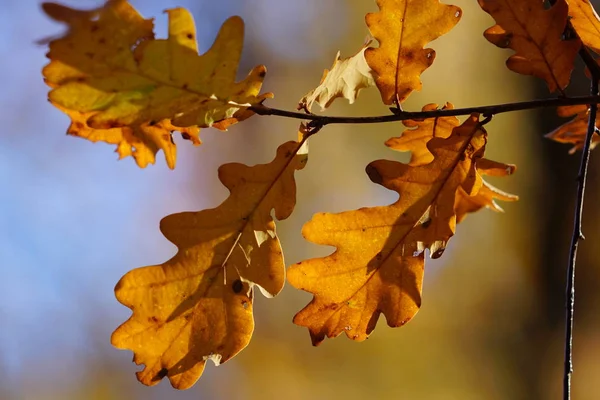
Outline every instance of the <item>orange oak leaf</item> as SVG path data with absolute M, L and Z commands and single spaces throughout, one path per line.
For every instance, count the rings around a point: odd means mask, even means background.
M 140 124 L 139 129 L 144 135 L 136 135 L 130 127 L 123 127 L 104 129 L 92 129 L 87 122 L 96 112 L 82 113 L 54 105 L 70 117 L 71 123 L 67 130 L 67 134 L 83 138 L 95 142 L 100 141 L 117 145 L 116 151 L 119 155 L 119 160 L 130 155 L 134 158 L 138 166 L 143 168 L 154 162 L 156 152 L 162 147 L 156 147 L 162 145 L 168 165 L 174 164 L 176 157 L 176 148 L 173 144 L 171 132 L 176 130 L 180 132 L 185 139 L 192 141 L 195 146 L 201 144 L 198 134 L 200 129 L 196 127 L 175 127 L 167 120 L 160 121 L 153 125 L 146 123 Z
M 181 389 L 190 388 L 202 374 L 206 361 L 210 359 L 217 365 L 231 359 L 249 343 L 254 327 L 252 308 L 254 286 L 258 286 L 262 293 L 270 297 L 279 293 L 285 281 L 285 265 L 271 210 L 279 221 L 285 219 L 294 211 L 296 190 L 294 172 L 303 168 L 307 160 L 306 145 L 292 141 L 281 145 L 274 160 L 270 163 L 250 167 L 239 163 L 225 164 L 219 168 L 219 179 L 230 191 L 229 197 L 217 208 L 195 212 L 187 212 L 166 216 L 159 227 L 165 236 L 179 248 L 177 254 L 163 264 L 135 269 L 124 275 L 115 288 L 117 300 L 134 311 L 131 317 L 113 332 L 111 341 L 114 346 L 134 351 L 134 361 L 146 367 L 136 374 L 141 383 L 148 385 L 155 385 L 166 376 L 174 388 Z
M 183 8 L 167 10 L 169 18 L 169 35 L 167 39 L 154 39 L 152 20 L 143 18 L 126 0 L 109 0 L 103 7 L 89 11 L 81 11 L 51 3 L 44 3 L 43 8 L 50 17 L 66 24 L 70 27 L 64 36 L 50 41 L 48 57 L 51 61 L 43 70 L 45 81 L 52 89 L 49 94 L 50 101 L 61 110 L 67 110 L 73 122 L 69 131 L 74 135 L 118 144 L 117 150 L 121 157 L 133 154 L 140 168 L 154 162 L 157 150 L 164 150 L 168 167 L 174 168 L 176 160 L 175 145 L 171 138 L 171 132 L 176 130 L 199 145 L 198 128 L 213 126 L 223 129 L 252 115 L 247 106 L 262 102 L 270 93 L 259 95 L 266 70 L 264 66 L 254 68 L 245 80 L 236 83 L 235 79 L 242 49 L 244 24 L 240 17 L 232 17 L 224 23 L 211 49 L 203 55 L 198 55 L 195 26 L 191 14 Z
M 566 0 L 568 4 L 568 14 L 572 25 L 584 45 L 589 47 L 596 52 L 600 54 L 600 19 L 589 0 Z
M 565 123 L 546 135 L 546 137 L 557 142 L 571 144 L 574 146 L 569 150 L 569 154 L 573 154 L 578 150 L 582 150 L 586 138 L 589 116 L 589 107 L 585 105 L 575 105 L 573 106 L 562 106 L 557 108 L 557 114 L 561 117 L 575 117 L 570 121 Z M 594 149 L 600 141 L 600 137 L 597 133 L 592 137 L 591 149 Z M 596 127 L 600 126 L 600 114 L 596 119 Z
M 448 138 L 451 134 L 453 129 L 461 124 L 457 118 L 453 116 L 449 117 L 429 118 L 417 120 L 406 120 L 402 122 L 406 127 L 412 129 L 407 129 L 402 132 L 400 137 L 395 137 L 391 138 L 385 142 L 386 146 L 399 151 L 411 151 L 411 156 L 410 165 L 422 165 L 430 163 L 434 158 L 433 154 L 428 150 L 427 144 L 433 137 Z M 424 106 L 421 111 L 431 111 L 439 109 L 437 104 L 432 103 Z M 446 103 L 441 110 L 454 109 L 453 103 Z
M 373 72 L 366 62 L 364 54 L 370 43 L 369 40 L 358 53 L 351 57 L 342 59 L 338 51 L 337 55 L 331 70 L 325 70 L 319 86 L 305 95 L 299 102 L 298 109 L 303 109 L 310 111 L 315 102 L 319 104 L 322 111 L 329 107 L 336 98 L 343 97 L 349 100 L 350 105 L 354 103 L 359 93 L 362 89 L 374 86 L 375 82 Z
M 487 208 L 497 212 L 503 212 L 503 209 L 494 200 L 510 201 L 514 201 L 518 200 L 518 196 L 500 190 L 484 180 L 482 180 L 482 186 L 476 194 L 470 196 L 461 188 L 457 191 L 457 195 L 455 203 L 456 222 L 459 223 L 467 216 L 467 214 L 476 212 L 483 208 Z
M 336 247 L 335 252 L 325 257 L 312 259 L 295 264 L 288 269 L 288 281 L 295 287 L 315 294 L 312 301 L 294 317 L 294 323 L 308 328 L 314 345 L 318 345 L 327 337 L 335 337 L 344 332 L 351 339 L 364 341 L 373 330 L 381 313 L 385 315 L 388 325 L 394 327 L 403 325 L 413 317 L 420 307 L 424 262 L 423 249 L 429 248 L 433 257 L 440 257 L 447 242 L 454 233 L 456 222 L 454 207 L 457 190 L 461 187 L 468 195 L 477 192 L 483 184 L 474 164 L 483 156 L 487 133 L 479 123 L 477 115 L 472 115 L 447 138 L 432 138 L 427 146 L 435 158 L 431 163 L 419 166 L 411 166 L 394 161 L 380 160 L 370 163 L 366 171 L 372 181 L 399 193 L 399 199 L 391 205 L 366 208 L 334 214 L 318 213 L 304 227 L 302 233 L 312 243 Z
M 408 165 L 415 166 L 429 164 L 435 158 L 426 146 L 433 137 L 446 138 L 450 136 L 454 128 L 460 124 L 456 117 L 439 117 L 416 120 L 407 120 L 402 122 L 406 127 L 411 128 L 403 131 L 400 137 L 390 138 L 385 144 L 392 149 L 400 151 L 411 151 L 411 158 Z M 455 209 L 457 216 L 457 222 L 461 222 L 468 213 L 475 212 L 485 207 L 499 212 L 504 211 L 493 200 L 514 201 L 518 200 L 518 196 L 501 191 L 483 180 L 483 183 L 479 191 L 470 196 L 462 189 L 458 188 L 455 204 Z M 501 163 L 483 158 L 476 162 L 477 171 L 482 175 L 499 176 L 511 175 L 516 169 L 515 165 Z M 421 111 L 430 111 L 439 109 L 437 104 L 426 104 Z M 447 103 L 441 109 L 454 109 L 451 103 Z
M 480 7 L 495 19 L 497 24 L 487 29 L 484 33 L 486 39 L 500 48 L 509 48 L 514 50 L 515 54 L 509 57 L 506 63 L 509 69 L 520 74 L 536 76 L 544 80 L 551 92 L 561 91 L 568 85 L 571 73 L 574 67 L 574 60 L 581 45 L 579 39 L 569 40 L 562 40 L 563 33 L 567 23 L 568 13 L 568 7 L 565 0 L 557 0 L 553 7 L 546 9 L 543 1 L 533 0 L 478 0 Z
M 462 12 L 459 7 L 440 3 L 439 0 L 377 0 L 380 11 L 376 13 L 370 13 L 366 15 L 366 23 L 373 37 L 379 41 L 379 48 L 367 49 L 365 56 L 368 64 L 377 74 L 376 84 L 380 91 L 382 99 L 385 104 L 391 104 L 395 101 L 399 103 L 403 102 L 413 90 L 420 90 L 422 86 L 420 75 L 433 63 L 435 56 L 435 51 L 431 49 L 423 49 L 425 45 L 450 31 L 459 22 Z
M 469 196 L 461 187 L 457 192 L 455 204 L 456 219 L 458 224 L 465 218 L 468 213 L 473 213 L 485 208 L 498 212 L 503 212 L 503 209 L 494 200 L 509 201 L 517 201 L 519 196 L 505 192 L 497 188 L 486 181 L 482 177 L 482 187 L 475 193 Z M 517 170 L 515 164 L 506 164 L 490 160 L 485 158 L 480 158 L 476 163 L 477 172 L 481 175 L 485 175 L 499 177 L 511 175 Z

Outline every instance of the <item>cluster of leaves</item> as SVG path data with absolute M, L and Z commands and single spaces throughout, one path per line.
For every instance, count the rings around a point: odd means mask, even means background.
M 395 203 L 334 214 L 317 213 L 301 232 L 308 241 L 337 248 L 329 256 L 302 261 L 287 268 L 287 280 L 292 286 L 315 295 L 310 303 L 295 315 L 294 323 L 308 328 L 314 345 L 343 333 L 353 340 L 366 340 L 383 312 L 389 326 L 402 326 L 414 316 L 420 307 L 426 249 L 434 259 L 441 256 L 464 216 L 484 208 L 501 211 L 495 200 L 512 201 L 518 197 L 501 191 L 484 180 L 482 176 L 506 176 L 515 172 L 515 166 L 485 158 L 488 119 L 473 113 L 462 122 L 452 116 L 403 120 L 404 132 L 384 143 L 393 150 L 412 152 L 409 164 L 388 160 L 373 161 L 365 168 L 370 180 L 400 194 Z M 268 298 L 279 294 L 286 279 L 286 270 L 272 212 L 278 221 L 288 218 L 294 209 L 296 192 L 294 173 L 307 165 L 308 139 L 322 127 L 317 124 L 300 125 L 298 141 L 281 143 L 272 162 L 251 167 L 233 162 L 219 167 L 219 179 L 231 194 L 216 208 L 167 216 L 159 224 L 164 236 L 179 247 L 175 256 L 162 264 L 131 270 L 115 287 L 116 298 L 134 312 L 111 336 L 114 346 L 134 351 L 134 362 L 145 365 L 137 379 L 150 386 L 167 377 L 175 388 L 189 388 L 201 375 L 208 358 L 216 364 L 229 360 L 249 343 L 254 327 L 252 307 L 255 286 Z M 175 130 L 198 146 L 200 127 L 224 129 L 253 115 L 272 94 L 259 94 L 266 71 L 264 66 L 255 67 L 242 82 L 235 82 L 243 41 L 243 20 L 234 16 L 224 23 L 211 49 L 198 56 L 193 18 L 182 8 L 168 10 L 169 32 L 167 40 L 154 38 L 152 19 L 145 19 L 124 0 L 108 0 L 103 7 L 85 12 L 47 2 L 43 9 L 51 18 L 68 24 L 68 32 L 48 42 L 50 63 L 43 69 L 51 103 L 72 118 L 68 134 L 117 145 L 119 157 L 133 156 L 140 168 L 155 162 L 155 154 L 162 149 L 169 167 L 175 168 L 176 148 L 171 135 Z M 433 0 L 377 0 L 379 11 L 366 15 L 366 24 L 379 47 L 366 43 L 357 54 L 344 60 L 337 55 L 331 71 L 326 70 L 320 85 L 301 99 L 298 108 L 311 115 L 314 103 L 325 109 L 340 96 L 353 103 L 361 88 L 378 87 L 383 104 L 395 106 L 398 113 L 410 93 L 421 88 L 420 75 L 435 61 L 435 51 L 424 46 L 449 31 L 460 21 L 462 9 Z M 583 45 L 597 52 L 600 48 L 600 22 L 588 0 L 558 0 L 548 7 L 540 0 L 479 0 L 480 7 L 498 23 L 485 31 L 485 37 L 496 46 L 515 50 L 506 63 L 511 70 L 544 79 L 550 91 L 564 95 L 576 56 Z M 585 132 L 587 106 L 559 108 L 559 114 L 576 116 L 549 136 L 580 148 Z M 438 110 L 438 104 L 427 104 L 422 111 Z M 449 102 L 440 109 L 453 110 Z

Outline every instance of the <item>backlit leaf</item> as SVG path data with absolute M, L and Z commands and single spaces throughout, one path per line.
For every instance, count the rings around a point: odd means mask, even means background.
M 366 62 L 364 54 L 369 44 L 368 42 L 358 53 L 351 57 L 342 59 L 338 51 L 337 55 L 331 70 L 325 70 L 319 86 L 305 95 L 299 102 L 298 109 L 305 109 L 310 111 L 314 103 L 320 104 L 322 111 L 329 107 L 336 98 L 343 97 L 349 100 L 349 104 L 353 104 L 361 89 L 371 87 L 375 85 L 373 72 Z
M 558 115 L 562 117 L 570 117 L 575 116 L 572 120 L 562 125 L 553 131 L 547 134 L 546 137 L 557 142 L 571 144 L 574 146 L 569 150 L 569 154 L 573 154 L 578 150 L 582 150 L 587 133 L 589 117 L 589 107 L 585 105 L 576 105 L 574 106 L 564 106 L 556 108 Z M 591 148 L 594 149 L 600 141 L 600 137 L 596 132 L 592 138 Z M 600 115 L 597 116 L 595 126 L 600 126 Z
M 487 29 L 484 33 L 486 39 L 500 48 L 511 48 L 516 53 L 507 59 L 507 67 L 517 73 L 536 76 L 546 81 L 550 92 L 561 91 L 568 85 L 571 73 L 574 67 L 574 60 L 581 45 L 580 40 L 562 40 L 568 17 L 568 8 L 565 0 L 557 0 L 553 7 L 546 9 L 542 0 L 478 0 L 480 7 L 495 19 L 497 24 Z
M 279 221 L 285 219 L 294 211 L 296 190 L 294 172 L 304 167 L 307 159 L 306 146 L 296 142 L 287 142 L 279 147 L 276 157 L 271 163 L 249 167 L 238 163 L 227 164 L 219 167 L 219 179 L 230 191 L 229 197 L 217 208 L 195 212 L 186 212 L 167 216 L 161 222 L 161 232 L 179 248 L 177 254 L 163 264 L 135 269 L 127 273 L 115 287 L 117 300 L 133 310 L 132 316 L 113 333 L 112 344 L 118 348 L 133 350 L 136 364 L 145 364 L 145 368 L 137 374 L 139 381 L 147 385 L 154 385 L 166 376 L 174 387 L 180 389 L 189 388 L 202 374 L 206 360 L 211 359 L 217 364 L 227 361 L 243 349 L 250 340 L 254 325 L 252 311 L 253 289 L 256 285 L 265 295 L 272 297 L 279 293 L 285 281 L 285 266 L 271 211 Z
M 450 31 L 459 21 L 462 13 L 461 9 L 455 6 L 442 4 L 437 0 L 377 0 L 380 12 L 366 14 L 366 23 L 373 37 L 379 41 L 379 48 L 367 49 L 365 56 L 368 64 L 377 74 L 376 84 L 380 91 L 382 99 L 385 104 L 392 104 L 395 100 L 399 103 L 403 102 L 413 90 L 420 90 L 422 86 L 419 75 L 433 63 L 435 56 L 435 51 L 431 49 L 423 49 L 425 45 Z
M 600 19 L 589 0 L 567 0 L 568 6 L 568 14 L 570 18 L 570 21 L 584 45 L 589 47 L 596 52 L 600 54 Z
M 427 145 L 432 138 L 446 138 L 450 136 L 454 128 L 459 126 L 459 120 L 455 117 L 441 117 L 437 118 L 429 118 L 418 120 L 407 120 L 402 122 L 406 127 L 414 129 L 405 129 L 399 137 L 390 138 L 385 144 L 392 149 L 400 151 L 411 151 L 411 157 L 409 165 L 414 166 L 427 164 L 433 161 L 434 157 Z M 495 199 L 506 201 L 516 201 L 518 196 L 506 193 L 482 180 L 483 183 L 479 191 L 469 196 L 462 188 L 458 189 L 455 204 L 455 211 L 457 215 L 457 222 L 461 222 L 468 213 L 477 211 L 485 207 L 497 211 L 504 211 L 495 203 Z M 476 164 L 477 171 L 482 175 L 499 176 L 511 175 L 517 168 L 513 165 L 505 164 L 489 160 L 481 157 Z M 438 104 L 428 104 L 423 107 L 421 111 L 432 111 L 438 109 Z M 451 103 L 447 103 L 442 109 L 454 109 Z
M 452 117 L 429 118 L 418 120 L 406 120 L 401 122 L 409 129 L 404 130 L 399 137 L 390 138 L 385 144 L 392 149 L 400 151 L 411 151 L 411 156 L 410 165 L 423 165 L 432 162 L 434 157 L 426 145 L 433 137 L 446 138 L 450 136 L 454 128 L 460 125 L 458 118 Z M 432 111 L 438 109 L 438 105 L 432 103 L 424 106 L 421 111 Z M 455 109 L 451 103 L 447 103 L 440 109 Z
M 48 15 L 57 20 L 68 24 L 69 30 L 64 36 L 50 41 L 48 57 L 51 61 L 43 70 L 46 82 L 52 89 L 49 95 L 50 101 L 61 109 L 68 110 L 73 122 L 69 133 L 76 135 L 119 144 L 117 150 L 122 158 L 132 153 L 141 167 L 154 162 L 156 151 L 163 149 L 170 169 L 175 166 L 176 154 L 171 132 L 177 129 L 195 144 L 199 144 L 198 128 L 213 126 L 224 128 L 251 115 L 246 107 L 259 103 L 272 94 L 258 95 L 266 71 L 263 65 L 256 67 L 245 80 L 236 83 L 235 79 L 243 44 L 243 21 L 238 17 L 232 17 L 224 23 L 211 49 L 203 55 L 198 55 L 194 22 L 190 13 L 182 8 L 167 10 L 169 18 L 169 35 L 167 39 L 154 39 L 152 19 L 145 19 L 124 0 L 109 0 L 103 7 L 90 11 L 80 11 L 50 3 L 43 4 Z
M 303 228 L 303 236 L 312 243 L 336 247 L 335 252 L 325 257 L 312 259 L 295 264 L 288 269 L 288 280 L 294 287 L 313 293 L 313 300 L 295 316 L 294 322 L 309 329 L 313 344 L 318 345 L 327 337 L 334 337 L 343 332 L 353 340 L 365 340 L 374 328 L 380 313 L 384 314 L 390 327 L 401 326 L 412 318 L 420 306 L 424 262 L 423 249 L 429 248 L 433 257 L 440 257 L 447 242 L 454 233 L 456 222 L 454 207 L 457 191 L 461 188 L 469 195 L 478 192 L 483 182 L 474 165 L 483 155 L 487 134 L 480 124 L 476 115 L 472 115 L 463 125 L 454 129 L 450 138 L 432 138 L 427 146 L 435 158 L 431 163 L 419 166 L 411 166 L 394 161 L 380 160 L 372 162 L 366 169 L 372 181 L 399 193 L 399 200 L 388 206 L 371 207 L 334 214 L 324 213 L 316 214 Z
M 487 208 L 497 212 L 503 212 L 503 209 L 494 200 L 509 201 L 514 201 L 518 200 L 518 196 L 505 192 L 499 189 L 482 179 L 482 186 L 476 194 L 470 196 L 461 188 L 458 189 L 455 203 L 456 220 L 459 224 L 467 215 L 467 214 L 476 212 L 483 208 Z
M 494 200 L 509 201 L 514 201 L 518 200 L 518 196 L 503 191 L 499 189 L 487 182 L 482 178 L 482 186 L 477 192 L 469 196 L 462 188 L 459 188 L 455 202 L 455 208 L 457 223 L 461 222 L 465 218 L 468 213 L 476 212 L 483 208 L 487 208 L 493 211 L 500 212 L 504 211 Z M 516 170 L 516 166 L 512 164 L 506 164 L 490 160 L 485 158 L 480 158 L 476 163 L 477 172 L 481 175 L 500 177 L 512 175 Z

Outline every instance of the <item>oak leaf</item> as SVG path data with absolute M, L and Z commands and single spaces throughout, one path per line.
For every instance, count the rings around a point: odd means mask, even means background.
M 410 129 L 404 130 L 399 137 L 395 137 L 391 138 L 385 142 L 386 146 L 399 151 L 411 151 L 410 165 L 422 165 L 430 163 L 434 158 L 433 154 L 428 150 L 427 144 L 433 137 L 448 138 L 451 134 L 453 129 L 460 125 L 460 121 L 454 116 L 442 117 L 413 120 L 406 120 L 402 121 L 403 125 Z M 422 107 L 422 111 L 432 111 L 440 109 L 437 104 L 431 103 Z M 440 110 L 450 110 L 454 109 L 453 104 L 448 102 Z
M 461 187 L 457 192 L 455 204 L 456 222 L 459 223 L 470 213 L 476 212 L 483 208 L 487 208 L 497 212 L 503 212 L 503 209 L 494 200 L 510 201 L 514 201 L 518 200 L 518 196 L 505 192 L 495 187 L 486 181 L 482 179 L 482 186 L 476 194 L 472 195 L 467 194 Z
M 497 177 L 501 177 L 511 175 L 517 170 L 515 164 L 507 164 L 491 160 L 484 158 L 480 158 L 476 164 L 477 171 L 482 177 L 482 186 L 476 193 L 469 195 L 461 188 L 458 189 L 455 204 L 456 221 L 459 223 L 470 213 L 476 212 L 483 208 L 486 208 L 496 212 L 503 212 L 504 210 L 497 204 L 495 200 L 508 201 L 516 201 L 520 198 L 516 195 L 505 192 L 492 185 L 483 178 L 484 175 Z
M 293 171 L 302 169 L 307 161 L 306 146 L 296 142 L 287 142 L 278 148 L 276 157 L 271 163 L 249 167 L 238 163 L 225 164 L 219 168 L 219 179 L 230 191 L 229 197 L 217 208 L 195 212 L 187 212 L 166 216 L 159 227 L 165 236 L 179 248 L 177 254 L 163 264 L 135 269 L 127 273 L 114 288 L 118 300 L 133 311 L 132 316 L 113 333 L 111 341 L 114 346 L 134 351 L 134 361 L 146 367 L 136 375 L 143 384 L 154 385 L 166 376 L 174 387 L 180 389 L 189 388 L 202 374 L 206 360 L 212 359 L 217 365 L 232 358 L 248 344 L 253 331 L 252 303 L 254 285 L 269 297 L 279 294 L 285 280 L 285 265 L 271 210 L 279 221 L 285 219 L 294 211 L 296 189 Z
M 586 105 L 575 105 L 573 106 L 562 106 L 557 108 L 557 112 L 560 117 L 575 117 L 570 121 L 565 123 L 546 135 L 546 137 L 557 142 L 571 144 L 574 146 L 569 150 L 569 154 L 573 154 L 578 150 L 583 148 L 587 133 L 589 117 L 589 107 Z M 594 149 L 600 141 L 600 136 L 596 133 L 592 136 L 591 149 Z M 595 126 L 600 126 L 600 115 L 597 116 Z
M 95 142 L 100 141 L 117 145 L 116 151 L 119 155 L 119 159 L 129 156 L 133 157 L 138 165 L 142 168 L 155 161 L 155 155 L 162 143 L 166 145 L 162 147 L 168 165 L 174 165 L 176 157 L 176 147 L 172 144 L 171 131 L 177 130 L 188 140 L 192 141 L 195 146 L 201 144 L 198 134 L 200 129 L 196 127 L 175 127 L 167 120 L 163 120 L 153 125 L 146 123 L 141 124 L 139 128 L 143 135 L 136 135 L 130 127 L 126 127 L 102 129 L 92 129 L 87 122 L 96 112 L 85 113 L 71 110 L 55 105 L 60 110 L 69 116 L 71 123 L 67 130 L 67 134 L 83 138 Z
M 375 82 L 373 72 L 367 63 L 364 54 L 370 43 L 369 41 L 358 53 L 351 57 L 342 59 L 339 51 L 337 55 L 331 70 L 325 70 L 319 86 L 306 94 L 299 102 L 298 109 L 303 109 L 310 111 L 315 102 L 319 104 L 322 111 L 329 107 L 336 98 L 343 97 L 349 100 L 350 105 L 354 103 L 359 93 L 362 89 L 374 86 Z
M 403 131 L 400 137 L 390 138 L 385 144 L 392 149 L 400 151 L 411 151 L 411 158 L 408 164 L 412 166 L 424 165 L 433 161 L 434 156 L 426 146 L 433 137 L 447 138 L 460 123 L 456 117 L 451 116 L 428 118 L 416 120 L 406 120 L 402 123 L 409 128 Z M 518 196 L 504 192 L 482 179 L 482 185 L 479 191 L 469 196 L 463 189 L 458 188 L 455 204 L 455 209 L 457 216 L 457 222 L 461 222 L 468 213 L 475 212 L 485 207 L 500 212 L 504 210 L 496 203 L 495 199 L 506 201 L 518 201 Z M 482 175 L 499 176 L 511 175 L 516 169 L 515 165 L 501 163 L 484 158 L 480 158 L 476 164 L 477 171 Z M 439 109 L 438 105 L 432 103 L 424 106 L 421 111 L 431 111 Z M 447 103 L 440 109 L 445 110 L 454 109 L 453 103 Z
M 71 134 L 119 144 L 117 150 L 121 158 L 133 153 L 140 168 L 154 162 L 156 151 L 163 149 L 169 167 L 174 169 L 176 158 L 175 146 L 170 133 L 176 129 L 197 145 L 199 128 L 213 126 L 224 128 L 251 115 L 247 107 L 259 103 L 272 94 L 258 94 L 266 71 L 264 65 L 254 68 L 245 80 L 236 83 L 235 79 L 243 44 L 243 21 L 238 17 L 232 17 L 224 23 L 212 47 L 204 55 L 198 55 L 195 28 L 191 13 L 181 8 L 167 10 L 169 18 L 169 35 L 167 39 L 154 39 L 152 20 L 143 18 L 126 0 L 109 0 L 103 7 L 89 11 L 81 11 L 51 3 L 43 4 L 44 10 L 51 18 L 68 24 L 69 29 L 65 35 L 50 42 L 48 57 L 51 61 L 42 71 L 46 82 L 52 89 L 49 94 L 50 101 L 60 109 L 68 110 L 73 122 L 70 129 Z
M 487 134 L 478 121 L 478 116 L 472 115 L 447 138 L 432 138 L 427 146 L 435 158 L 431 163 L 419 166 L 411 166 L 394 161 L 380 160 L 372 162 L 366 169 L 372 181 L 399 193 L 399 200 L 390 205 L 366 208 L 334 214 L 324 213 L 316 214 L 303 228 L 303 236 L 312 243 L 336 247 L 335 252 L 325 257 L 312 259 L 295 264 L 288 269 L 288 281 L 295 287 L 315 294 L 312 301 L 294 317 L 294 323 L 308 328 L 314 345 L 321 343 L 325 337 L 334 337 L 344 332 L 351 339 L 364 341 L 373 330 L 381 313 L 385 315 L 389 327 L 401 326 L 410 320 L 420 308 L 424 261 L 424 249 L 429 248 L 433 257 L 439 257 L 455 230 L 456 218 L 454 207 L 457 190 L 461 188 L 469 195 L 477 192 L 483 183 L 475 168 L 476 161 L 483 156 Z
M 395 101 L 401 103 L 415 90 L 420 90 L 422 86 L 420 79 L 421 73 L 432 64 L 435 58 L 435 51 L 431 49 L 423 49 L 425 45 L 450 31 L 459 22 L 462 12 L 458 6 L 442 4 L 437 0 L 377 0 L 380 12 L 366 14 L 366 23 L 373 37 L 379 41 L 379 48 L 367 49 L 365 56 L 368 64 L 377 74 L 376 84 L 380 91 L 382 99 L 385 104 L 391 104 Z
M 506 63 L 507 67 L 515 72 L 526 75 L 532 75 L 543 79 L 551 92 L 561 91 L 568 85 L 571 73 L 574 67 L 574 60 L 581 45 L 580 39 L 562 40 L 568 17 L 568 7 L 565 0 L 559 0 L 550 8 L 546 9 L 543 1 L 533 0 L 478 0 L 480 7 L 495 19 L 497 24 L 487 29 L 484 33 L 486 39 L 500 48 L 510 48 L 516 53 L 509 57 Z
M 568 14 L 572 25 L 584 45 L 589 47 L 597 53 L 600 54 L 600 19 L 589 0 L 566 0 L 568 4 Z

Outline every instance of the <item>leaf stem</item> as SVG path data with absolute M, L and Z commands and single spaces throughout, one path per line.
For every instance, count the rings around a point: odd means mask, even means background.
M 584 197 L 591 146 L 593 136 L 596 130 L 595 126 L 598 107 L 597 103 L 592 103 L 590 107 L 587 132 L 582 153 L 579 171 L 577 179 L 578 185 L 573 230 L 567 271 L 566 300 L 565 308 L 566 316 L 565 343 L 563 387 L 563 400 L 571 400 L 571 383 L 573 371 L 573 328 L 574 322 L 575 284 L 575 271 L 577 251 L 580 240 L 584 240 L 585 238 L 582 232 L 582 224 Z M 593 96 L 597 96 L 599 92 L 598 76 L 592 71 L 592 75 L 590 93 Z
M 314 125 L 324 126 L 330 124 L 366 124 L 392 122 L 413 119 L 435 118 L 437 117 L 469 115 L 473 113 L 478 113 L 488 116 L 503 113 L 523 110 L 571 105 L 580 105 L 589 104 L 596 106 L 600 101 L 600 96 L 596 95 L 589 96 L 565 97 L 546 99 L 542 99 L 520 102 L 452 109 L 442 109 L 427 111 L 418 111 L 414 112 L 406 111 L 399 111 L 395 114 L 380 116 L 349 117 L 335 116 L 328 116 L 283 110 L 269 107 L 262 104 L 250 107 L 248 108 L 257 114 L 265 116 L 271 115 L 289 118 L 314 121 Z

